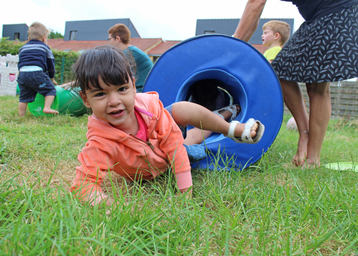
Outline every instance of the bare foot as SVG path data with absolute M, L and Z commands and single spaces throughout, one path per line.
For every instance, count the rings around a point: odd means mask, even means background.
M 307 154 L 307 148 L 309 137 L 309 133 L 307 132 L 304 133 L 300 133 L 300 135 L 298 143 L 297 152 L 293 159 L 292 163 L 296 166 L 303 166 L 305 163 L 306 158 Z
M 307 159 L 301 167 L 301 169 L 306 169 L 310 170 L 315 169 L 319 167 L 320 167 L 320 163 L 314 163 L 316 162 L 310 163 L 308 159 Z
M 59 114 L 59 112 L 55 110 L 46 108 L 44 108 L 43 111 L 45 114 L 51 114 L 55 115 Z

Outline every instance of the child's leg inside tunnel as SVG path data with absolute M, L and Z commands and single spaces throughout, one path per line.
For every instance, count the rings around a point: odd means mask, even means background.
M 220 133 L 226 136 L 229 130 L 230 124 L 224 120 L 219 116 L 215 114 L 209 110 L 197 104 L 189 102 L 178 102 L 173 104 L 172 110 L 172 114 L 173 118 L 178 125 L 185 127 L 189 125 L 193 126 L 200 129 L 207 130 L 213 132 Z M 234 131 L 234 136 L 240 138 L 245 129 L 245 124 L 237 124 Z M 258 128 L 258 124 L 254 124 L 251 128 L 250 133 L 251 137 L 255 137 Z
M 200 144 L 212 134 L 212 131 L 204 130 L 201 128 L 196 128 L 196 127 L 187 131 L 187 136 L 185 139 L 184 144 L 187 145 Z M 233 105 L 229 106 L 213 112 L 214 113 L 222 118 L 222 119 L 227 120 L 232 120 L 237 116 L 240 111 L 240 106 L 238 105 Z

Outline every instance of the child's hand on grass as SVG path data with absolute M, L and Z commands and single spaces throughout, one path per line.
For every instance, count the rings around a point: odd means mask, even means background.
M 189 199 L 193 198 L 192 197 L 192 187 L 188 187 L 190 188 L 182 189 L 179 191 L 183 194 L 186 194 L 186 198 Z
M 186 198 L 187 199 L 191 199 L 192 197 L 192 187 L 188 187 L 190 188 L 180 189 L 181 194 L 180 195 L 176 195 L 176 196 L 180 196 L 184 194 L 185 194 Z M 171 197 L 168 198 L 171 200 Z
M 88 202 L 90 202 L 92 206 L 103 204 L 105 204 L 107 207 L 112 205 L 113 202 L 112 199 L 111 199 L 103 193 L 101 192 L 95 192 L 90 194 L 89 194 L 88 198 Z M 109 215 L 110 213 L 109 209 L 108 211 L 107 209 L 106 214 Z
M 94 192 L 96 193 L 91 193 L 88 197 L 89 200 L 87 201 L 91 202 L 91 206 L 100 205 L 98 204 L 103 205 L 99 207 L 114 207 L 119 205 L 120 203 L 121 202 L 116 202 L 111 198 L 105 195 L 104 193 L 100 192 Z M 111 214 L 111 211 L 107 209 L 106 214 L 107 215 Z M 127 202 L 122 205 L 124 206 L 128 206 Z M 134 210 L 133 206 L 132 208 L 132 212 Z M 112 205 L 115 204 L 117 205 Z

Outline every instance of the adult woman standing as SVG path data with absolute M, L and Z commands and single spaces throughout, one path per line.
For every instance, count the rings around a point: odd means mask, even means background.
M 281 0 L 294 3 L 305 21 L 285 45 L 272 63 L 281 84 L 285 103 L 295 119 L 299 130 L 299 136 L 297 152 L 293 159 L 293 164 L 297 166 L 314 167 L 320 166 L 320 156 L 325 134 L 331 115 L 331 102 L 329 86 L 330 82 L 344 80 L 358 76 L 358 0 Z M 267 0 L 248 0 L 244 12 L 236 30 L 234 36 L 247 42 L 256 29 L 262 12 Z M 309 119 L 306 112 L 301 90 L 297 82 L 302 82 L 306 84 L 310 108 Z

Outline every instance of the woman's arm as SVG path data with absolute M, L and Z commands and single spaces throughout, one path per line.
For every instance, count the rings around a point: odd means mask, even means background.
M 255 31 L 257 27 L 263 10 L 266 3 L 266 0 L 248 0 L 241 19 L 235 31 L 234 36 L 235 37 L 244 41 L 248 42 L 251 37 Z

